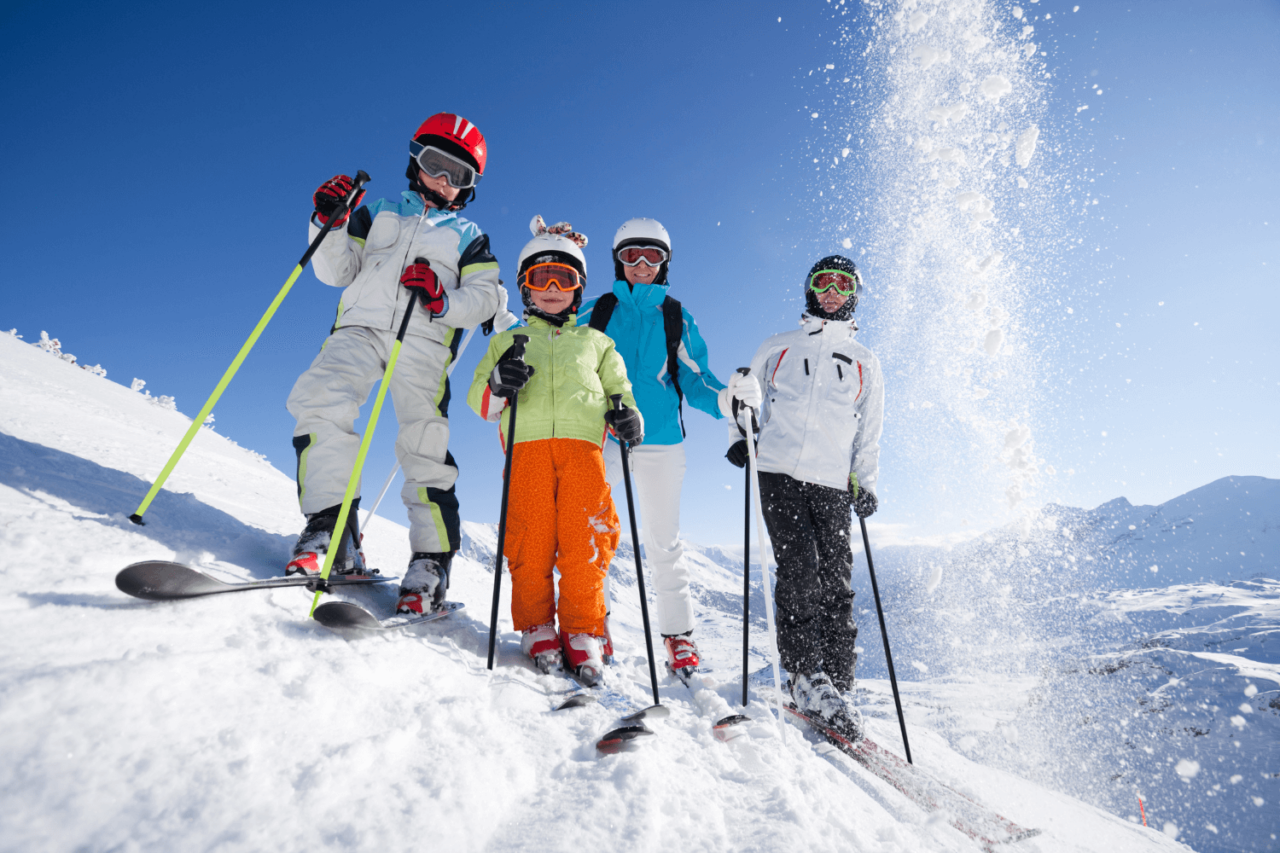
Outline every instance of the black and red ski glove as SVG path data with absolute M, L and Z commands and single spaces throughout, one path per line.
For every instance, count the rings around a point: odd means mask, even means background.
M 313 195 L 313 201 L 318 219 L 321 224 L 327 223 L 330 217 L 354 187 L 354 179 L 345 175 L 337 175 L 321 185 Z M 333 224 L 335 228 L 340 227 L 346 222 L 351 210 L 359 206 L 365 192 L 362 188 L 351 204 Z
M 405 267 L 399 282 L 407 288 L 419 288 L 419 304 L 434 315 L 443 313 L 445 305 L 444 288 L 425 258 L 415 258 L 414 262 Z

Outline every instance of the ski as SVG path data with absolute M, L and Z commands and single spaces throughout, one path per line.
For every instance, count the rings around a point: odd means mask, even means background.
M 381 620 L 363 608 L 350 602 L 342 601 L 333 601 L 321 605 L 314 611 L 314 618 L 325 627 L 338 632 L 376 632 L 392 630 L 431 622 L 450 615 L 464 608 L 465 604 L 457 602 L 444 602 L 430 613 L 411 617 L 400 615 Z
M 242 591 L 290 587 L 305 587 L 312 590 L 344 585 L 361 585 L 382 583 L 396 578 L 365 574 L 333 575 L 325 582 L 314 576 L 294 575 L 249 582 L 225 582 L 183 564 L 166 561 L 144 561 L 127 566 L 116 575 L 116 585 L 119 590 L 134 597 L 154 601 L 170 601 Z
M 557 693 L 553 711 L 560 711 L 588 705 L 598 704 L 620 714 L 618 722 L 622 724 L 611 729 L 597 739 L 596 746 L 602 754 L 615 754 L 623 749 L 628 742 L 656 734 L 644 724 L 646 720 L 667 718 L 671 712 L 665 705 L 657 704 L 635 710 L 632 701 L 620 692 L 601 682 L 594 685 L 589 685 L 579 680 L 575 674 L 561 667 L 543 673 L 561 678 L 575 685 L 576 689 L 567 696 L 562 692 Z
M 690 692 L 692 701 L 700 716 L 713 720 L 712 729 L 713 736 L 724 742 L 731 740 L 745 731 L 739 726 L 750 721 L 751 717 L 733 712 L 731 707 L 715 690 L 716 682 L 707 675 L 691 668 L 675 668 L 668 662 L 667 671 L 676 677 Z
M 1039 835 L 1041 830 L 1024 828 L 934 778 L 918 768 L 879 746 L 866 737 L 854 744 L 815 718 L 799 710 L 793 702 L 785 706 L 790 713 L 809 724 L 831 744 L 871 773 L 896 789 L 925 811 L 943 811 L 952 826 L 981 844 L 984 850 L 990 851 L 998 844 L 1010 844 Z

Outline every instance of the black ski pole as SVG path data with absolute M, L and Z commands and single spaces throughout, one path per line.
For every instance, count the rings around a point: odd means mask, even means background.
M 642 616 L 652 689 L 655 705 L 660 705 L 660 699 L 652 643 L 651 632 L 641 558 L 637 524 L 629 470 L 629 460 L 630 444 L 619 439 L 620 451 L 634 553 Z M 622 411 L 622 394 L 610 395 L 614 411 Z
M 751 509 L 751 472 L 750 465 L 744 465 L 744 561 L 743 642 L 742 656 L 743 664 L 742 704 L 745 708 L 748 704 L 749 646 L 750 545 Z M 750 367 L 737 368 L 738 374 L 749 375 Z M 735 400 L 734 412 L 735 422 L 737 414 L 737 401 Z M 739 425 L 739 430 L 745 436 L 745 432 Z
M 749 465 L 744 465 L 744 487 L 745 495 L 744 508 L 744 563 L 743 642 L 743 651 L 742 655 L 743 665 L 742 703 L 745 708 L 748 704 L 749 642 L 750 550 L 751 498 L 751 471 Z
M 871 554 L 865 519 L 859 516 L 859 521 L 879 620 L 891 684 L 900 725 L 906 756 L 908 763 L 914 763 L 912 761 L 903 711 L 888 639 L 886 625 Z
M 519 391 L 510 398 L 510 408 L 503 484 L 497 540 L 488 652 L 488 669 L 493 670 L 496 642 L 496 625 L 498 616 L 504 543 L 512 468 L 514 439 Z M 513 339 L 513 357 L 517 360 L 523 361 L 525 346 L 529 338 L 523 334 L 514 334 Z
M 135 512 L 128 519 L 136 524 L 144 526 L 143 516 L 222 394 L 297 279 L 331 229 L 333 224 L 357 197 L 362 186 L 371 179 L 363 170 L 358 170 L 353 188 L 340 203 L 306 251 L 222 377 L 207 401 L 193 420 L 191 425 Z

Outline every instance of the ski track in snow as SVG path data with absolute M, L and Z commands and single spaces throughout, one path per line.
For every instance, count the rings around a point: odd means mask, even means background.
M 684 687 L 667 675 L 660 685 L 673 716 L 650 724 L 659 734 L 615 756 L 599 756 L 593 743 L 617 718 L 600 705 L 554 713 L 541 677 L 524 662 L 506 616 L 494 673 L 484 668 L 494 528 L 468 523 L 450 597 L 472 605 L 460 615 L 420 629 L 348 642 L 305 618 L 311 595 L 289 588 L 165 604 L 136 601 L 114 590 L 115 571 L 141 559 L 177 559 L 232 580 L 276 575 L 302 522 L 292 479 L 213 432 L 201 432 L 139 528 L 126 520 L 190 421 L 8 336 L 0 336 L 0 447 L 0 548 L 8 589 L 0 622 L 9 653 L 0 666 L 0 850 L 410 850 L 576 850 L 587 849 L 961 851 L 977 848 L 938 815 L 926 815 L 806 731 L 771 717 L 772 687 L 754 683 L 744 734 L 727 744 L 715 740 Z M 963 756 L 930 724 L 931 686 L 904 682 L 915 759 L 942 780 L 1045 835 L 1017 846 L 1028 851 L 1115 850 L 1177 849 L 1167 837 Z M 691 547 L 705 619 L 700 634 L 721 701 L 735 707 L 740 693 L 740 571 L 729 552 Z M 609 677 L 639 708 L 651 701 L 629 546 L 618 555 L 615 618 L 620 658 Z M 409 558 L 404 528 L 378 518 L 366 533 L 370 563 L 394 572 Z M 885 681 L 862 679 L 871 735 L 890 750 L 901 748 Z M 372 609 L 390 609 L 394 588 L 346 593 Z M 989 692 L 951 696 L 978 717 Z M 753 643 L 763 643 L 761 602 L 753 595 Z M 752 668 L 766 662 L 756 647 Z

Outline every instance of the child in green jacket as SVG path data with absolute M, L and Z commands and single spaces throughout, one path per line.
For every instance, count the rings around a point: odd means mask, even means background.
M 574 322 L 586 280 L 585 237 L 572 231 L 566 222 L 547 228 L 539 215 L 531 223 L 535 238 L 520 252 L 518 280 L 528 325 L 496 334 L 476 371 L 467 402 L 484 419 L 497 423 L 504 446 L 510 425 L 509 401 L 519 394 L 514 441 L 504 552 L 512 578 L 512 615 L 515 628 L 522 633 L 522 648 L 544 672 L 566 665 L 588 685 L 602 680 L 605 631 L 604 578 L 619 541 L 619 523 L 607 481 L 601 449 L 607 428 L 625 442 L 636 443 L 643 439 L 643 425 L 622 360 L 609 336 Z M 528 337 L 522 359 L 513 343 L 516 334 Z M 610 396 L 621 395 L 624 405 L 615 412 Z M 554 569 L 561 575 L 557 603 Z

